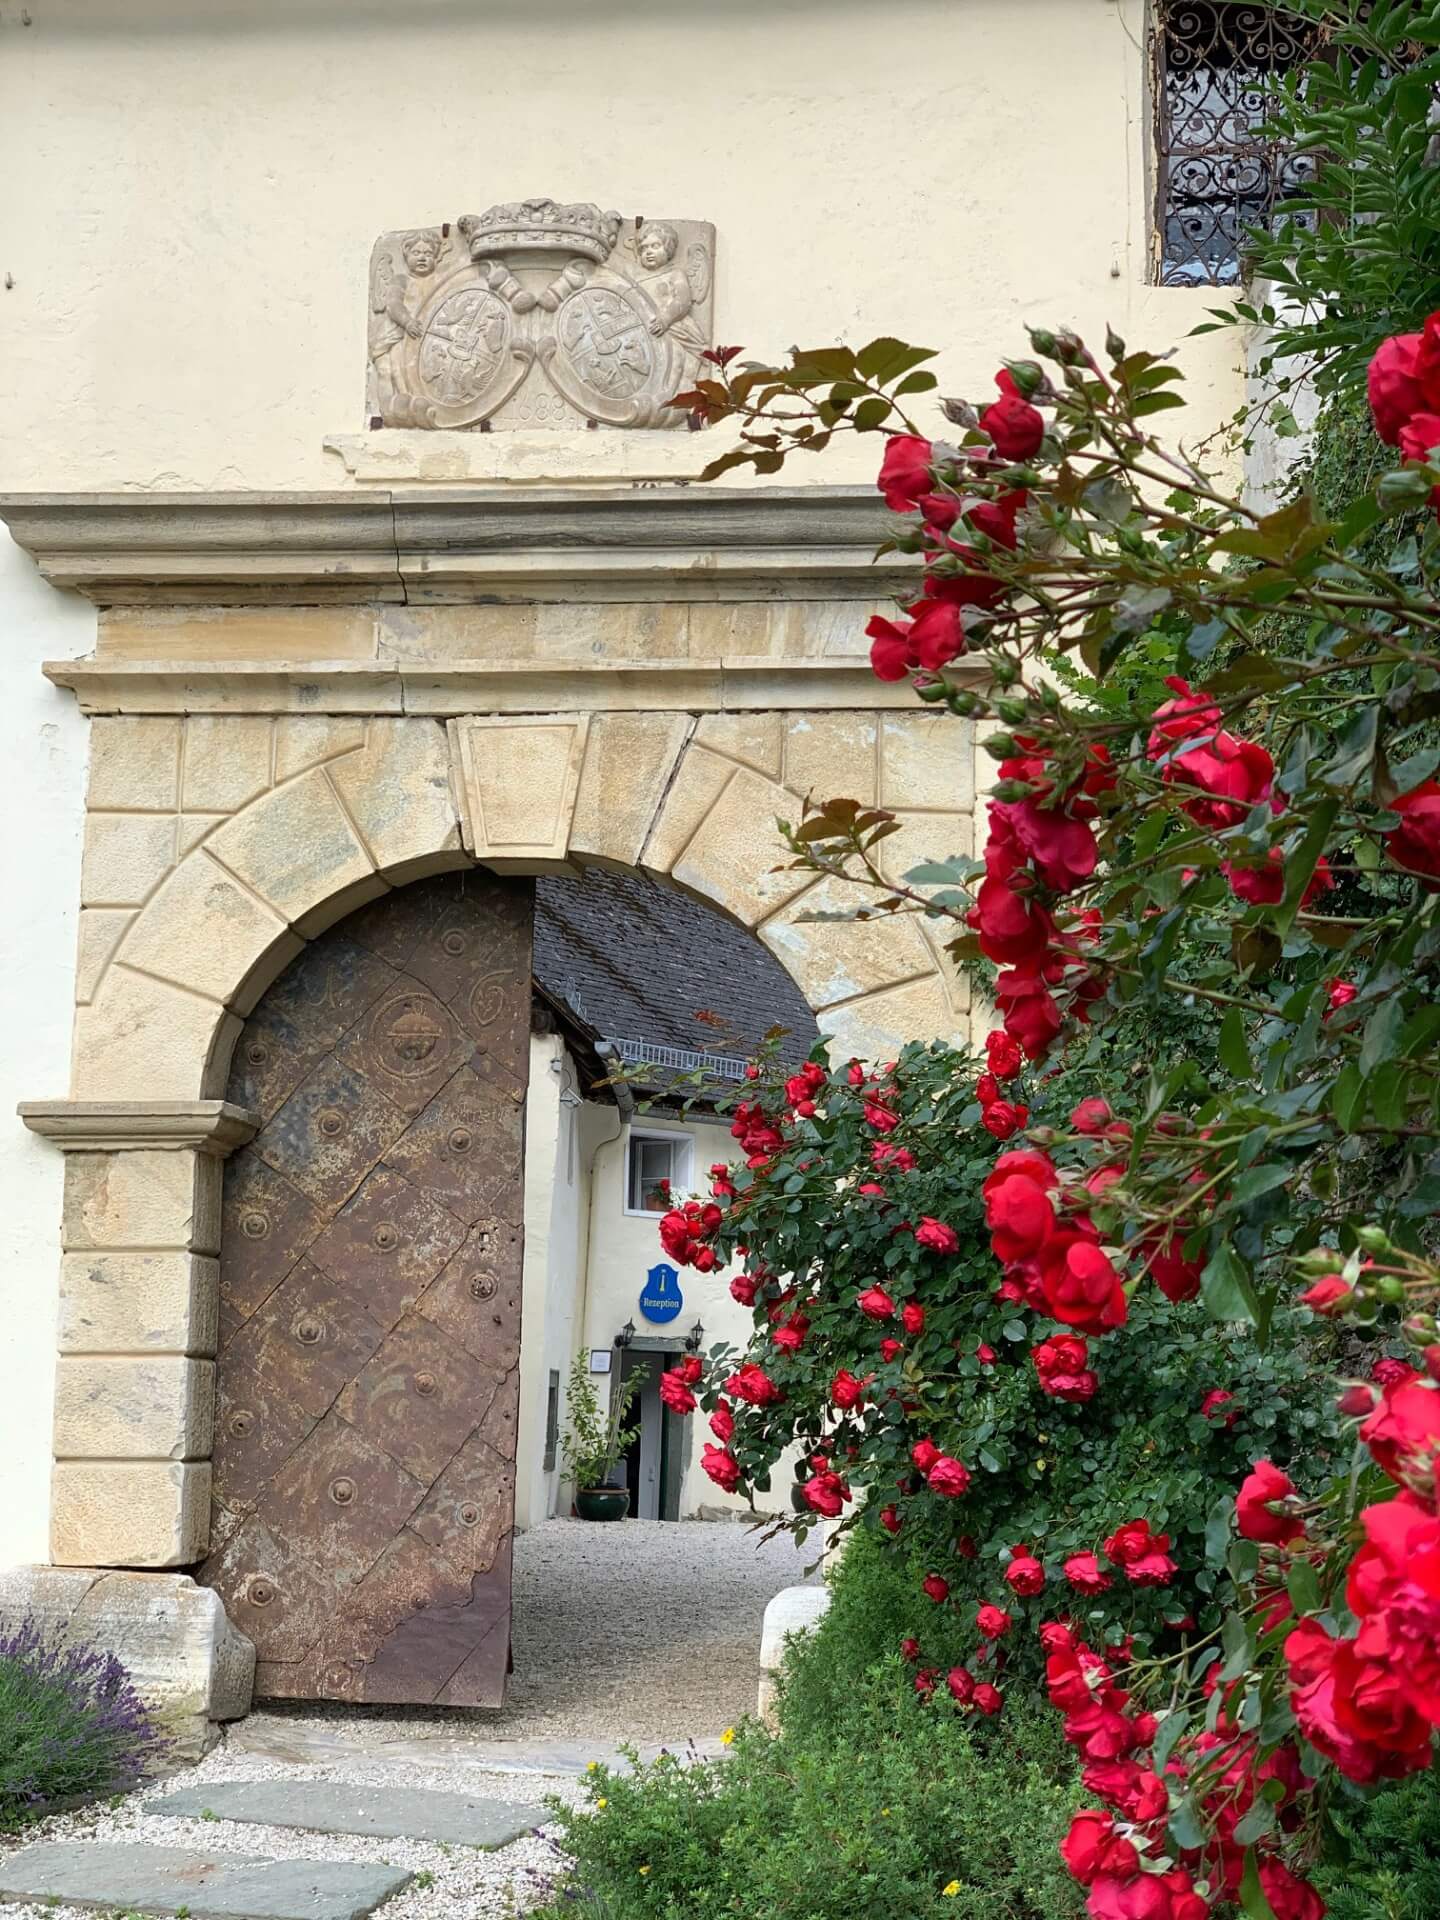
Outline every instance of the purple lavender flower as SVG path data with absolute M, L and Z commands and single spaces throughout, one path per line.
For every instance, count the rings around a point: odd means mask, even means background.
M 125 1791 L 139 1782 L 167 1745 L 134 1689 L 126 1669 L 114 1655 L 90 1647 L 49 1641 L 33 1620 L 9 1629 L 0 1627 L 0 1832 L 14 1829 L 59 1806 L 85 1798 Z

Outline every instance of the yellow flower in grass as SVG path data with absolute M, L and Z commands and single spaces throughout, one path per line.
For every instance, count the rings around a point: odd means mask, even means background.
M 596 1800 L 595 1804 L 597 1808 L 602 1810 L 608 1806 L 608 1799 L 601 1797 Z
M 587 1763 L 586 1769 L 587 1773 L 595 1773 L 599 1768 L 599 1762 L 594 1760 Z
M 961 1882 L 957 1879 L 952 1879 L 942 1890 L 942 1897 L 955 1897 L 961 1892 Z
M 641 1877 L 649 1875 L 651 1871 L 651 1867 L 647 1864 L 639 1867 L 638 1872 Z
M 721 1736 L 721 1744 L 727 1747 L 734 1743 L 736 1736 L 736 1728 L 730 1727 L 725 1730 Z

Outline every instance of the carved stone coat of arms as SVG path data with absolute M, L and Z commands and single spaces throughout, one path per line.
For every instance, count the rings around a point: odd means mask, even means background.
M 543 197 L 496 206 L 442 225 L 385 233 L 371 253 L 367 412 L 373 426 L 523 429 L 591 424 L 614 428 L 673 428 L 685 425 L 684 413 L 666 404 L 696 378 L 699 356 L 712 342 L 715 230 L 708 222 L 626 218 L 592 204 L 563 205 Z

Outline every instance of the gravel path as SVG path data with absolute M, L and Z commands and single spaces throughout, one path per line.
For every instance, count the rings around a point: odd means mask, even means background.
M 632 1522 L 607 1527 L 553 1520 L 517 1539 L 515 1561 L 515 1670 L 503 1712 L 305 1706 L 258 1712 L 184 1778 L 184 1783 L 267 1778 L 347 1780 L 534 1801 L 577 1798 L 584 1752 L 605 1758 L 620 1741 L 712 1744 L 725 1727 L 754 1710 L 762 1614 L 775 1591 L 804 1582 L 819 1550 L 815 1538 L 798 1550 L 787 1535 L 768 1542 L 741 1524 Z M 133 1840 L 233 1854 L 389 1863 L 428 1877 L 383 1907 L 384 1920 L 488 1920 L 527 1912 L 543 1898 L 560 1856 L 541 1832 L 489 1854 L 413 1841 L 316 1834 L 233 1822 L 167 1819 L 140 1812 L 149 1788 L 107 1807 L 55 1818 L 0 1848 L 41 1839 Z M 0 1903 L 5 1920 L 88 1920 L 79 1909 Z

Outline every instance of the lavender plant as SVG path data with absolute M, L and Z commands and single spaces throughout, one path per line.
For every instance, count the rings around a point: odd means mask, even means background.
M 0 1627 L 0 1832 L 11 1831 L 81 1797 L 124 1791 L 138 1783 L 163 1751 L 166 1744 L 120 1661 L 112 1654 L 84 1646 L 52 1643 L 33 1621 L 24 1620 L 15 1628 Z

